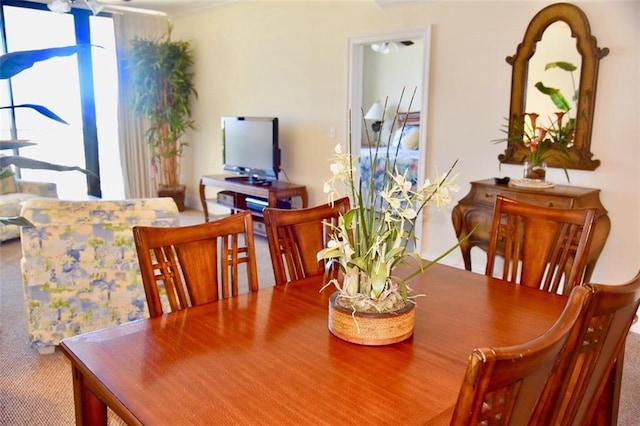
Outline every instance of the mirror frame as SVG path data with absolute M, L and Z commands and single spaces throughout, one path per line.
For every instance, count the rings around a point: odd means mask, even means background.
M 522 164 L 529 150 L 521 143 L 524 114 L 528 69 L 528 62 L 535 52 L 536 43 L 540 41 L 546 28 L 554 22 L 563 21 L 570 27 L 572 36 L 576 39 L 576 47 L 582 58 L 574 140 L 574 145 L 570 150 L 570 159 L 562 163 L 557 158 L 550 158 L 547 162 L 547 166 L 571 169 L 594 170 L 600 165 L 600 160 L 592 159 L 593 155 L 590 151 L 599 60 L 609 54 L 609 48 L 597 48 L 597 40 L 591 33 L 589 22 L 584 12 L 576 6 L 568 3 L 557 3 L 546 7 L 536 14 L 527 27 L 523 40 L 518 46 L 515 56 L 507 56 L 506 61 L 513 66 L 508 131 L 509 138 L 505 152 L 498 156 L 499 162 L 509 164 Z

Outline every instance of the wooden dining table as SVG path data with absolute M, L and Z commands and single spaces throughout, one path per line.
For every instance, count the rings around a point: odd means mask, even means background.
M 314 279 L 277 286 L 149 319 L 145 319 L 64 339 L 60 348 L 71 362 L 77 424 L 107 424 L 107 405 L 129 425 L 198 424 L 309 424 L 408 425 L 449 423 L 469 356 L 474 348 L 519 344 L 539 336 L 553 324 L 565 306 L 566 297 L 504 282 L 465 270 L 437 264 L 409 282 L 417 305 L 414 335 L 404 342 L 386 346 L 363 346 L 343 341 L 331 334 L 327 326 L 328 299 L 332 291 L 329 287 L 321 292 L 322 280 Z

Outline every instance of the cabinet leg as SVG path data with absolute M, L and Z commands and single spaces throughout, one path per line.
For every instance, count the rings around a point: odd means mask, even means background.
M 467 271 L 471 271 L 471 263 L 470 248 L 465 248 L 461 247 L 462 254 L 465 268 Z

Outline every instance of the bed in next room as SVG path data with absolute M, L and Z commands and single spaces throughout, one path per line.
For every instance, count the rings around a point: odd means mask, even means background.
M 418 169 L 420 152 L 419 148 L 420 112 L 398 113 L 398 118 L 388 145 L 376 147 L 366 146 L 361 147 L 359 160 L 361 177 L 363 185 L 362 194 L 366 196 L 372 170 L 375 174 L 374 187 L 376 192 L 384 189 L 385 182 L 384 171 L 386 161 L 390 161 L 392 166 L 395 160 L 395 166 L 399 174 L 406 174 L 406 179 L 412 182 L 415 188 L 418 177 Z

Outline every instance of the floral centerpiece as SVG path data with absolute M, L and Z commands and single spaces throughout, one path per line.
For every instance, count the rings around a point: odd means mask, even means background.
M 569 150 L 573 145 L 573 140 L 575 129 L 575 119 L 570 119 L 563 123 L 563 119 L 565 115 L 564 111 L 554 112 L 556 119 L 550 119 L 550 125 L 546 127 L 539 125 L 538 119 L 540 114 L 534 113 L 524 113 L 524 128 L 522 134 L 522 142 L 530 151 L 525 159 L 530 167 L 525 166 L 525 179 L 531 179 L 544 180 L 545 176 L 545 160 L 554 157 L 559 158 L 562 165 L 563 159 L 569 159 Z M 566 168 L 562 167 L 568 180 L 569 182 L 569 176 Z
M 567 169 L 564 165 L 566 161 L 571 160 L 570 151 L 574 144 L 575 128 L 575 118 L 570 118 L 569 115 L 572 109 L 571 102 L 564 96 L 559 88 L 545 86 L 542 82 L 538 81 L 534 86 L 540 93 L 547 95 L 557 110 L 548 120 L 548 125 L 541 124 L 540 114 L 533 112 L 524 113 L 521 117 L 512 117 L 512 128 L 509 128 L 509 123 L 503 130 L 509 137 L 497 140 L 494 142 L 509 142 L 522 143 L 527 149 L 528 154 L 524 158 L 525 163 L 524 178 L 531 180 L 545 180 L 546 170 L 546 161 L 556 159 L 563 169 L 568 182 L 570 179 Z M 545 70 L 558 69 L 566 71 L 570 74 L 573 87 L 572 101 L 576 103 L 578 94 L 573 74 L 577 67 L 569 62 L 558 61 L 545 64 Z
M 409 181 L 404 174 L 399 173 L 395 166 L 394 156 L 389 156 L 390 146 L 382 147 L 379 141 L 371 148 L 375 152 L 380 149 L 387 151 L 384 173 L 383 191 L 374 191 L 373 175 L 368 177 L 368 186 L 358 172 L 358 160 L 353 154 L 352 144 L 350 139 L 347 153 L 339 143 L 335 148 L 335 156 L 330 167 L 333 176 L 324 184 L 324 192 L 328 194 L 329 202 L 346 195 L 350 197 L 353 207 L 338 220 L 327 246 L 317 254 L 319 260 L 326 260 L 327 268 L 337 264 L 342 274 L 342 279 L 331 279 L 324 288 L 333 284 L 337 290 L 337 303 L 354 312 L 382 313 L 393 312 L 409 304 L 415 303 L 408 286 L 407 281 L 454 250 L 459 244 L 455 245 L 442 255 L 428 263 L 422 261 L 417 253 L 409 252 L 407 247 L 410 242 L 416 242 L 415 222 L 425 207 L 431 203 L 441 208 L 451 202 L 451 193 L 459 190 L 454 181 L 456 176 L 452 176 L 453 165 L 449 170 L 432 181 L 428 180 L 420 184 Z M 416 270 L 408 276 L 402 277 L 394 275 L 394 268 L 413 257 L 417 262 Z M 377 155 L 373 154 L 371 161 L 377 162 Z

